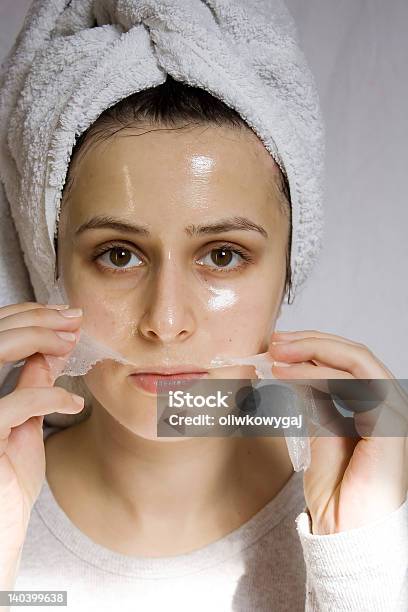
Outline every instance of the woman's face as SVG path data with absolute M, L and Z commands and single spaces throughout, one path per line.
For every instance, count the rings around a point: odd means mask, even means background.
M 277 318 L 284 290 L 289 218 L 282 210 L 277 189 L 271 187 L 279 169 L 253 131 L 211 126 L 152 131 L 153 125 L 91 144 L 74 162 L 71 170 L 74 180 L 63 203 L 59 227 L 58 258 L 70 304 L 84 308 L 83 329 L 143 368 L 194 365 L 203 371 L 214 356 L 243 356 L 266 351 Z M 156 438 L 156 396 L 137 387 L 129 375 L 133 367 L 104 360 L 92 368 L 83 378 L 96 401 L 124 426 L 138 435 L 152 439 Z M 254 378 L 252 367 L 210 369 L 209 378 Z

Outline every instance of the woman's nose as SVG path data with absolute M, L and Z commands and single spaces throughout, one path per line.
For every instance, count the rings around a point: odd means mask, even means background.
M 183 273 L 175 268 L 174 264 L 167 262 L 152 281 L 143 298 L 145 307 L 144 313 L 139 322 L 138 329 L 140 336 L 150 341 L 169 343 L 183 341 L 190 337 L 194 330 L 195 324 L 191 301 L 188 297 L 188 288 Z

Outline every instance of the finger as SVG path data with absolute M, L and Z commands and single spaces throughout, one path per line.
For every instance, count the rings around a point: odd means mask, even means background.
M 308 384 L 326 394 L 335 397 L 345 404 L 345 409 L 354 412 L 360 412 L 373 409 L 382 404 L 387 400 L 393 404 L 397 404 L 402 408 L 400 412 L 406 416 L 408 412 L 408 396 L 397 383 L 396 379 L 358 379 L 346 372 L 338 370 L 310 365 L 310 361 L 300 364 L 295 364 L 283 367 L 272 365 L 273 374 L 276 378 L 290 380 L 300 379 L 305 380 Z
M 82 410 L 83 404 L 76 403 L 74 399 L 75 395 L 70 393 L 61 387 L 32 388 L 18 389 L 0 399 L 0 435 L 3 439 L 12 427 L 18 426 L 25 422 L 32 417 L 46 415 L 55 412 L 60 412 L 70 414 L 76 414 Z
M 0 319 L 0 333 L 9 329 L 14 329 L 25 328 L 31 326 L 45 327 L 68 332 L 76 332 L 82 321 L 82 314 L 81 309 L 64 309 L 64 316 L 59 309 L 61 305 L 57 305 L 56 308 L 31 308 L 11 314 Z M 55 372 L 52 378 L 51 373 L 52 369 L 47 362 L 40 372 L 36 372 L 37 368 L 29 365 L 28 369 L 34 373 L 30 378 L 29 383 L 24 382 L 24 386 L 34 386 L 32 383 L 34 378 L 38 386 L 47 386 L 53 384 L 51 381 L 56 379 Z M 22 373 L 24 380 L 24 375 L 27 371 L 27 366 Z M 65 357 L 57 357 L 58 361 Z M 69 354 L 66 354 L 67 359 Z M 63 366 L 63 363 L 58 364 Z
M 322 398 L 334 398 L 343 408 L 354 413 L 354 418 L 359 412 L 362 416 L 355 422 L 361 437 L 367 436 L 372 432 L 377 431 L 376 435 L 405 435 L 408 422 L 408 395 L 402 388 L 395 379 L 371 379 L 367 380 L 357 379 L 348 373 L 332 369 L 318 367 L 305 363 L 303 364 L 296 364 L 286 367 L 273 366 L 272 370 L 275 377 L 279 379 L 294 380 L 305 380 L 303 387 L 310 386 L 316 396 L 316 389 Z M 381 416 L 381 426 L 378 424 Z
M 316 387 L 328 392 L 328 387 L 325 383 L 325 379 L 355 379 L 350 373 L 333 368 L 313 365 L 312 363 L 305 362 L 303 363 L 294 363 L 283 366 L 272 364 L 272 373 L 276 378 L 283 379 L 314 379 L 317 381 L 322 380 L 323 385 Z
M 36 387 L 53 387 L 53 378 L 49 367 L 44 357 L 41 353 L 36 353 L 28 357 L 21 371 L 20 375 L 14 389 Z
M 0 319 L 21 312 L 29 311 L 35 309 L 42 308 L 57 309 L 65 309 L 69 305 L 46 305 L 35 302 L 26 302 L 20 303 L 12 304 L 0 307 Z
M 24 359 L 37 352 L 48 354 L 61 356 L 65 354 L 73 348 L 79 337 L 79 332 L 55 331 L 50 329 L 33 326 L 20 329 L 13 329 L 0 332 L 0 367 L 6 363 Z M 71 334 L 67 338 L 66 334 Z
M 315 330 L 305 330 L 301 331 L 275 331 L 271 337 L 272 341 L 282 342 L 312 337 L 326 339 L 333 339 L 361 347 L 366 348 L 364 344 L 352 340 L 341 336 Z M 388 369 L 386 365 L 376 357 L 376 359 L 390 378 L 394 378 L 392 372 Z M 323 365 L 325 364 L 315 359 L 311 360 L 318 365 Z
M 82 319 L 82 313 L 75 316 L 68 316 L 76 313 L 74 312 L 79 309 L 71 309 L 59 311 L 55 309 L 39 308 L 34 308 L 22 311 L 0 318 L 0 332 L 16 328 L 22 328 L 34 326 L 44 327 L 52 329 L 58 329 L 70 331 L 75 331 L 81 323 Z
M 305 413 L 312 418 L 315 423 L 323 426 L 323 434 L 318 426 L 313 429 L 315 435 L 325 435 L 325 429 L 339 436 L 355 436 L 363 438 L 376 437 L 380 438 L 393 437 L 406 437 L 408 432 L 408 407 L 407 398 L 394 394 L 392 396 L 392 402 L 388 396 L 385 401 L 378 401 L 378 393 L 371 393 L 371 385 L 364 383 L 359 379 L 343 380 L 345 385 L 341 384 L 334 398 L 341 407 L 353 413 L 353 416 L 344 416 L 334 402 L 331 386 L 332 380 L 306 380 L 301 384 L 295 384 L 296 390 L 306 408 Z M 316 388 L 316 384 L 324 388 L 327 382 L 329 391 Z M 342 401 L 343 390 L 347 397 L 346 401 Z M 381 381 L 381 383 L 393 383 L 393 381 Z M 359 399 L 348 399 L 354 397 Z
M 300 339 L 312 337 L 319 338 L 333 339 L 347 343 L 352 344 L 359 344 L 359 343 L 350 339 L 343 337 L 342 336 L 316 330 L 300 330 L 298 331 L 274 331 L 272 335 L 277 341 L 282 340 L 282 341 L 294 339 Z
M 294 340 L 283 344 L 270 344 L 269 351 L 274 360 L 290 363 L 302 362 L 316 360 L 331 368 L 347 372 L 356 378 L 389 378 L 389 373 L 371 352 L 368 348 L 363 345 L 347 343 L 325 338 L 303 338 L 298 340 Z
M 317 338 L 337 339 L 338 341 L 342 341 L 351 344 L 359 344 L 355 342 L 338 335 L 330 334 L 325 332 L 321 332 L 317 330 L 301 330 L 297 331 L 274 331 L 271 337 L 271 343 L 276 342 L 281 343 L 285 342 L 289 342 L 293 340 L 316 337 Z M 309 362 L 316 365 L 324 365 L 324 363 L 314 359 Z
M 55 378 L 47 360 L 42 353 L 36 353 L 28 357 L 22 369 L 15 387 L 15 389 L 29 387 L 33 388 L 36 387 L 52 387 L 55 381 Z M 70 352 L 66 354 L 65 358 L 68 359 Z
M 327 435 L 325 431 L 333 432 L 336 436 L 357 437 L 373 436 L 373 432 L 383 408 L 383 406 L 379 406 L 373 409 L 361 411 L 350 416 L 344 416 L 335 404 L 331 395 L 309 386 L 309 395 L 312 399 L 313 405 L 313 414 L 317 416 L 311 426 L 312 433 L 315 435 Z M 355 379 L 356 384 L 361 382 Z
M 48 354 L 48 359 L 41 353 L 36 353 L 28 357 L 22 369 L 17 383 L 15 388 L 53 386 L 57 377 L 55 364 L 53 363 L 53 359 L 58 360 L 58 372 L 62 371 L 76 344 L 76 341 L 70 350 L 62 356 L 52 357 Z M 75 334 L 78 341 L 80 335 L 80 329 Z

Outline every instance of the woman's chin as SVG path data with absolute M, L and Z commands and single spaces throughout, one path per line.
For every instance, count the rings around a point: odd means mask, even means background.
M 142 438 L 143 440 L 160 443 L 174 443 L 192 439 L 191 437 L 183 436 L 158 436 L 156 419 L 152 422 L 142 422 L 133 420 L 125 419 L 119 417 L 112 414 L 110 415 L 124 428 L 131 434 L 138 438 Z

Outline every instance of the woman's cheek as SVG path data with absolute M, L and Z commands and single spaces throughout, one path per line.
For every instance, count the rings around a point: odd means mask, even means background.
M 129 332 L 129 318 L 131 322 L 130 314 L 125 306 L 118 303 L 108 304 L 102 302 L 101 304 L 95 304 L 89 307 L 89 316 L 86 321 L 86 331 L 95 338 L 108 344 L 111 348 L 119 350 L 124 338 L 126 338 Z
M 125 428 L 142 437 L 149 439 L 155 439 L 157 430 L 156 413 L 156 398 L 143 395 L 127 383 L 126 377 L 119 371 L 123 366 L 110 361 L 106 361 L 94 366 L 84 377 L 85 382 L 90 392 L 97 402 L 93 409 L 98 410 L 102 409 L 108 413 Z
M 242 356 L 262 352 L 267 349 L 271 332 L 275 326 L 278 317 L 280 304 L 275 291 L 269 286 L 270 291 L 265 291 L 260 282 L 256 287 L 247 289 L 238 293 L 231 289 L 217 290 L 208 301 L 208 307 L 207 324 L 211 330 L 212 344 L 211 349 L 213 353 L 221 350 L 230 355 Z
M 204 338 L 208 347 L 204 350 L 191 337 L 191 346 L 211 360 L 216 356 L 243 356 L 267 351 L 269 339 L 279 314 L 283 277 L 271 271 L 271 265 L 266 269 L 255 269 L 234 279 L 208 278 L 201 277 L 197 283 L 193 302 L 198 325 L 196 340 L 200 343 Z
M 108 281 L 100 281 L 96 282 L 77 266 L 75 274 L 64 278 L 65 291 L 71 305 L 83 308 L 82 330 L 97 340 L 120 352 L 123 341 L 129 334 L 130 321 L 134 320 L 134 308 L 129 299 L 124 299 L 123 292 L 110 288 Z
M 85 383 L 95 399 L 104 405 L 110 394 L 111 396 L 113 388 L 117 397 L 119 389 L 118 386 L 114 384 L 115 378 L 115 372 L 118 367 L 124 367 L 119 364 L 110 360 L 105 360 L 94 365 L 83 377 Z

